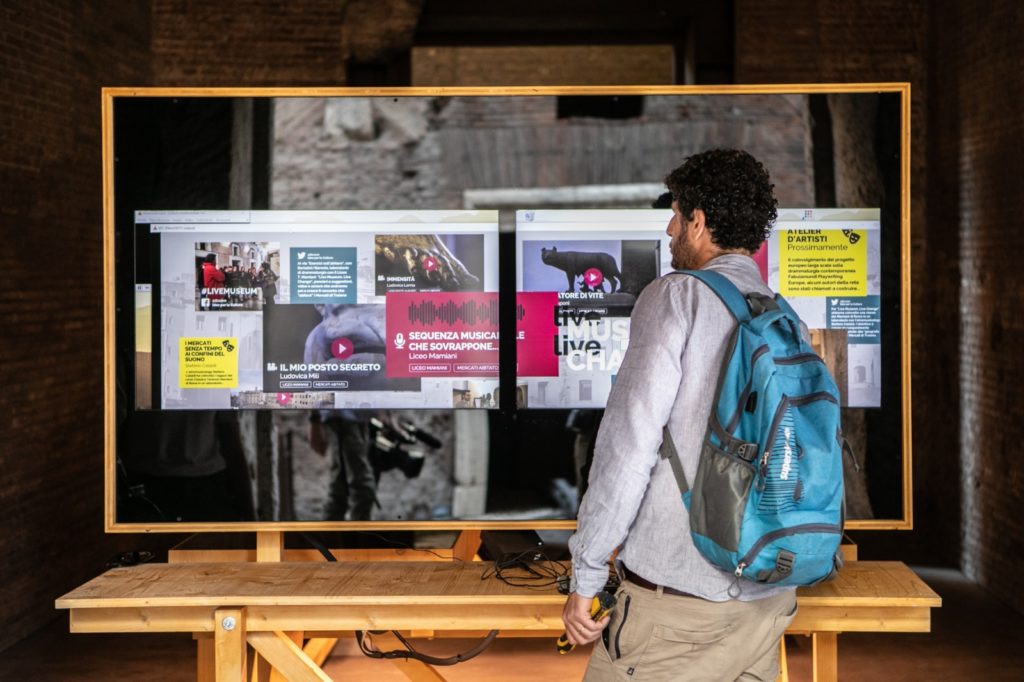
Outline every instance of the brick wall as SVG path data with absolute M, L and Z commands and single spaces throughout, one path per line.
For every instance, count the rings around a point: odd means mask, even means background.
M 396 53 L 409 48 L 423 0 L 303 0 L 299 2 L 279 2 L 264 0 L 151 0 L 153 11 L 152 46 L 155 84 L 174 86 L 344 86 L 348 62 L 359 63 L 387 62 Z
M 1019 67 L 1024 61 L 1019 37 L 1024 29 L 1024 6 L 1011 0 L 992 2 L 932 3 L 885 0 L 849 4 L 832 0 L 788 0 L 770 4 L 741 0 L 736 3 L 738 82 L 903 80 L 912 82 L 912 263 L 915 532 L 857 535 L 863 553 L 958 566 L 1019 610 L 1024 611 L 1024 583 L 1016 573 L 1016 558 L 1024 549 L 1024 521 L 1018 510 L 1024 493 L 1024 477 L 1016 460 L 1022 438 L 1021 356 L 1019 352 L 1023 316 L 1019 314 L 1022 292 L 1017 262 L 1024 237 L 1024 198 L 1019 189 L 1024 167 L 1024 80 Z
M 0 106 L 0 183 L 3 193 L 0 209 L 4 248 L 0 249 L 0 501 L 3 529 L 0 535 L 0 650 L 56 616 L 52 599 L 99 573 L 113 553 L 134 545 L 137 538 L 103 536 L 102 341 L 102 251 L 100 137 L 100 86 L 144 84 L 149 81 L 149 3 L 137 1 L 119 3 L 115 14 L 102 3 L 42 1 L 4 3 L 0 12 L 0 76 L 4 96 Z
M 966 573 L 1024 613 L 1024 583 L 1019 576 L 1017 559 L 1024 551 L 1024 519 L 1019 508 L 1024 498 L 1024 470 L 1019 461 L 1024 440 L 1024 394 L 1019 387 L 1024 375 L 1021 341 L 1024 337 L 1024 315 L 1020 314 L 1023 294 L 1019 263 L 1024 242 L 1024 194 L 1020 189 L 1024 168 L 1024 80 L 1020 68 L 1024 58 L 1020 37 L 1024 31 L 1024 6 L 1012 0 L 944 4 L 936 8 L 934 66 L 942 91 L 934 110 L 948 136 L 937 146 L 934 166 L 942 176 L 940 210 L 931 215 L 930 226 L 940 227 L 942 237 L 954 230 L 951 240 L 959 249 L 959 382 L 961 424 L 960 451 L 963 527 L 962 566 Z M 941 302 L 953 308 L 953 299 Z
M 345 59 L 342 53 L 341 27 L 346 5 L 345 0 L 305 0 L 301 2 L 232 1 L 212 2 L 201 0 L 152 0 L 153 22 L 152 43 L 155 84 L 173 86 L 268 86 L 343 85 L 345 81 Z
M 862 555 L 955 565 L 959 562 L 959 486 L 950 472 L 958 467 L 958 451 L 948 445 L 959 441 L 958 422 L 947 417 L 956 407 L 956 390 L 949 390 L 956 375 L 949 358 L 957 358 L 958 315 L 951 301 L 956 301 L 956 252 L 944 249 L 947 237 L 956 237 L 955 225 L 930 221 L 930 181 L 935 165 L 930 163 L 929 128 L 932 122 L 929 94 L 929 27 L 926 2 L 893 0 L 847 3 L 836 0 L 785 0 L 773 3 L 738 0 L 736 7 L 736 76 L 738 82 L 910 82 L 912 87 L 911 144 L 911 223 L 912 363 L 915 531 L 911 533 L 863 533 L 854 538 L 862 548 Z

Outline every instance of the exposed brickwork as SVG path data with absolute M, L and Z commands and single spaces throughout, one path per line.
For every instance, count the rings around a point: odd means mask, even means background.
M 956 356 L 957 315 L 948 302 L 938 306 L 933 295 L 934 287 L 946 284 L 933 282 L 935 231 L 944 227 L 926 222 L 928 198 L 927 128 L 928 42 L 927 3 L 884 0 L 850 4 L 835 0 L 785 0 L 773 4 L 741 0 L 736 3 L 737 82 L 910 82 L 912 87 L 911 150 L 911 212 L 912 324 L 915 340 L 928 337 L 928 343 L 913 343 L 912 354 L 914 467 L 915 501 L 915 529 L 909 544 L 905 533 L 894 534 L 889 545 L 877 534 L 867 535 L 859 542 L 882 545 L 881 552 L 891 558 L 896 546 L 907 552 L 908 545 L 922 557 L 929 556 L 954 566 L 957 560 L 959 514 L 955 504 L 946 504 L 947 497 L 958 493 L 956 481 L 947 473 L 957 466 L 957 453 L 947 445 L 958 440 L 956 421 L 948 419 L 948 397 L 939 398 L 934 387 L 950 377 L 949 358 Z
M 270 2 L 263 0 L 230 0 L 223 2 L 210 2 L 203 0 L 152 0 L 154 81 L 158 85 L 187 86 L 266 86 L 345 85 L 345 57 L 342 51 L 342 22 L 347 0 L 305 0 L 301 2 Z
M 463 86 L 600 84 L 609 85 L 672 84 L 674 80 L 674 55 L 671 45 L 626 45 L 622 46 L 536 46 L 514 47 L 455 47 L 433 46 L 412 49 L 412 82 L 418 86 L 440 86 L 458 84 Z
M 963 567 L 966 573 L 1024 613 L 1024 584 L 1019 575 L 1019 558 L 1024 552 L 1024 519 L 1019 508 L 1024 498 L 1024 469 L 1019 462 L 1024 440 L 1024 394 L 1019 388 L 1024 378 L 1021 342 L 1024 337 L 1024 316 L 1020 312 L 1024 297 L 1020 275 L 1020 260 L 1024 247 L 1024 194 L 1020 191 L 1024 169 L 1024 79 L 1020 67 L 1024 60 L 1020 37 L 1024 31 L 1024 6 L 1010 0 L 991 2 L 954 3 L 937 10 L 937 68 L 942 71 L 944 88 L 956 93 L 955 99 L 942 98 L 959 128 L 956 147 L 943 146 L 940 166 L 955 178 L 956 195 L 945 200 L 949 212 L 940 217 L 959 227 L 960 295 L 959 381 L 962 428 L 960 443 L 963 496 Z
M 1019 277 L 1024 204 L 1019 187 L 1024 168 L 1024 123 L 1018 113 L 1024 103 L 1023 49 L 1018 38 L 1024 29 L 1024 7 L 1014 1 L 933 3 L 875 0 L 861 4 L 828 0 L 791 0 L 767 4 L 743 0 L 737 3 L 737 78 L 740 82 L 909 80 L 914 88 L 912 126 L 912 241 L 915 533 L 858 537 L 863 546 L 912 560 L 941 560 L 957 565 L 1019 610 L 1024 610 L 1024 582 L 1019 578 L 1015 560 L 1024 550 L 1024 520 L 1019 511 L 1024 482 L 1017 460 L 1022 440 L 1021 355 L 1021 289 Z
M 133 546 L 139 538 L 103 535 L 102 252 L 100 135 L 100 86 L 145 83 L 149 80 L 149 10 L 147 2 L 119 2 L 116 13 L 100 3 L 6 2 L 0 10 L 0 76 L 4 97 L 0 109 L 0 186 L 4 191 L 0 209 L 4 247 L 0 252 L 0 406 L 0 506 L 4 514 L 0 543 L 0 591 L 0 650 L 55 616 L 52 599 L 102 571 L 104 564 L 119 549 Z

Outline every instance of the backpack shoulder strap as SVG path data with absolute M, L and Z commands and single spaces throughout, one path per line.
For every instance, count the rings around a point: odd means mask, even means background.
M 676 272 L 689 275 L 701 281 L 710 288 L 720 299 L 738 322 L 747 322 L 751 320 L 751 314 L 746 298 L 734 284 L 725 276 L 710 270 L 682 270 Z
M 671 466 L 675 478 L 681 494 L 685 494 L 689 489 L 685 474 L 683 470 L 681 461 L 667 425 L 663 429 L 663 439 L 659 451 L 661 457 L 668 460 Z

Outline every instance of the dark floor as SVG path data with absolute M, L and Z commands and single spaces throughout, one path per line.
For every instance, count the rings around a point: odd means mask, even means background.
M 1024 681 L 1024 617 L 997 602 L 957 572 L 943 569 L 915 569 L 943 599 L 943 608 L 934 611 L 931 634 L 844 634 L 839 637 L 840 679 L 894 682 L 950 680 Z M 42 682 L 76 680 L 95 682 L 102 680 L 181 682 L 195 679 L 194 644 L 189 635 L 68 635 L 66 614 L 62 614 L 57 622 L 7 650 L 0 657 L 0 680 Z M 585 652 L 581 650 L 567 656 L 557 656 L 550 641 L 532 639 L 504 639 L 473 661 L 443 671 L 453 681 L 524 680 L 535 682 L 578 679 L 585 664 Z M 390 663 L 365 659 L 350 642 L 341 643 L 325 667 L 336 680 L 406 680 Z M 791 681 L 810 681 L 810 640 L 802 636 L 788 639 Z M 431 652 L 453 653 L 469 645 L 458 639 L 422 643 L 422 647 Z

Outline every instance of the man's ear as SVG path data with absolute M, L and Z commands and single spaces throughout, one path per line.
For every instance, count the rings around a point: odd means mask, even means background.
M 699 208 L 695 208 L 692 213 L 693 216 L 692 221 L 694 233 L 694 237 L 700 237 L 707 229 L 705 212 Z

